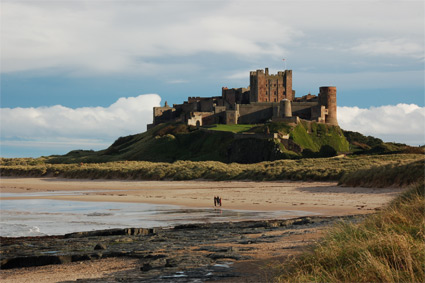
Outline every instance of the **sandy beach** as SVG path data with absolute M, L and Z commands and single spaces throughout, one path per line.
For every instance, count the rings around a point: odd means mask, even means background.
M 6 197 L 0 199 L 34 199 L 38 198 L 49 199 L 81 201 L 123 202 L 136 203 L 169 204 L 190 207 L 210 207 L 214 205 L 213 198 L 217 195 L 222 198 L 223 208 L 228 209 L 259 210 L 269 211 L 280 210 L 303 210 L 332 216 L 365 213 L 370 212 L 386 204 L 399 193 L 401 189 L 389 188 L 382 189 L 370 188 L 339 187 L 334 182 L 296 182 L 284 181 L 280 182 L 202 181 L 133 181 L 99 180 L 81 180 L 50 178 L 2 178 L 0 185 L 1 193 L 11 193 L 22 194 L 22 196 Z M 26 194 L 39 192 L 79 192 L 78 194 L 68 195 L 26 196 Z
M 370 213 L 375 211 L 386 204 L 402 191 L 392 187 L 386 189 L 339 187 L 336 183 L 328 182 L 293 182 L 287 181 L 275 182 L 227 181 L 215 182 L 198 180 L 194 181 L 127 181 L 105 180 L 80 180 L 53 178 L 5 178 L 1 179 L 0 189 L 2 194 L 11 193 L 17 194 L 12 197 L 2 195 L 0 200 L 21 199 L 34 199 L 38 198 L 76 201 L 99 202 L 115 202 L 169 204 L 193 208 L 204 207 L 213 207 L 213 196 L 218 195 L 223 199 L 223 208 L 261 211 L 294 210 L 310 211 L 325 216 L 337 216 Z M 105 260 L 40 267 L 25 268 L 17 270 L 1 271 L 3 282 L 30 282 L 34 280 L 41 282 L 55 282 L 63 280 L 74 280 L 78 278 L 98 278 L 112 272 L 125 272 L 130 269 L 137 270 L 137 265 L 133 259 L 109 259 Z M 282 250 L 283 245 L 294 245 L 294 242 L 282 242 L 275 248 L 263 248 L 264 252 L 253 254 L 254 261 L 238 263 L 242 268 L 246 268 L 258 261 L 262 262 L 271 256 L 271 251 L 278 251 L 284 256 L 289 252 L 293 254 L 295 250 Z M 309 238 L 303 236 L 302 243 L 307 244 L 322 235 L 322 231 L 318 230 L 314 233 L 307 234 Z M 36 194 L 44 192 L 63 192 L 64 194 L 40 196 Z M 67 192 L 74 193 L 66 196 Z M 295 239 L 297 243 L 302 241 Z

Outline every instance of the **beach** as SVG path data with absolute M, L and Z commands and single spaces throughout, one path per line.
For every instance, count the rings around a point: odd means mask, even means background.
M 114 202 L 164 204 L 183 206 L 193 208 L 214 207 L 214 196 L 221 196 L 223 208 L 229 209 L 273 211 L 280 210 L 300 210 L 313 212 L 331 216 L 365 213 L 371 212 L 387 203 L 399 193 L 401 189 L 393 188 L 376 188 L 340 187 L 334 182 L 298 182 L 283 181 L 277 182 L 205 181 L 201 180 L 189 181 L 128 181 L 106 180 L 81 180 L 54 178 L 14 178 L 2 177 L 0 186 L 1 194 L 8 193 L 19 194 L 12 197 L 1 197 L 2 200 L 21 199 L 47 199 L 94 202 Z M 43 192 L 80 192 L 67 195 L 62 194 L 37 196 L 28 196 L 29 193 L 41 193 Z
M 97 202 L 139 204 L 146 203 L 158 205 L 172 205 L 184 208 L 214 208 L 214 196 L 220 196 L 222 200 L 222 209 L 230 210 L 275 211 L 293 211 L 293 217 L 297 217 L 297 212 L 302 211 L 304 215 L 318 215 L 325 217 L 345 216 L 372 213 L 384 206 L 402 191 L 395 188 L 378 189 L 374 188 L 342 187 L 333 182 L 299 182 L 281 181 L 277 182 L 227 181 L 214 182 L 201 180 L 191 181 L 128 181 L 106 180 L 80 180 L 53 178 L 1 178 L 1 201 L 44 199 L 62 201 L 75 201 L 93 203 Z M 34 280 L 41 282 L 54 282 L 64 280 L 75 280 L 79 278 L 100 278 L 111 274 L 134 273 L 140 272 L 140 267 L 134 258 L 119 257 L 95 260 L 37 267 L 32 267 L 1 271 L 2 281 L 7 282 L 30 282 Z M 251 237 L 261 239 L 276 238 L 273 242 L 261 241 L 237 245 L 252 248 L 249 260 L 235 261 L 233 267 L 237 270 L 258 270 L 258 264 L 270 260 L 296 254 L 305 246 L 314 242 L 322 236 L 326 226 L 310 226 L 299 232 L 294 233 L 271 231 L 255 232 Z

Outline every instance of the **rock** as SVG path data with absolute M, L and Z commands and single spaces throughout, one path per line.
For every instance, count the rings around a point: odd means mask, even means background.
M 312 221 L 309 217 L 305 217 L 305 218 L 298 219 L 293 222 L 293 225 L 303 225 L 307 224 L 312 223 Z
M 67 236 L 51 236 L 10 238 L 0 237 L 1 251 L 1 268 L 14 268 L 90 260 L 101 258 L 135 258 L 141 261 L 139 270 L 130 270 L 124 273 L 109 274 L 102 278 L 93 279 L 86 282 L 203 282 L 207 280 L 229 280 L 233 277 L 240 276 L 229 262 L 250 259 L 250 254 L 257 250 L 255 243 L 278 241 L 283 237 L 295 234 L 301 234 L 314 227 L 323 227 L 342 218 L 319 217 L 303 218 L 284 220 L 260 221 L 249 221 L 226 223 L 211 223 L 180 225 L 174 228 L 163 228 L 151 229 L 137 228 L 115 229 L 68 234 Z M 271 230 L 282 231 L 271 236 L 266 233 Z M 221 260 L 229 266 L 220 265 Z M 358 219 L 345 217 L 351 221 Z M 288 243 L 288 249 L 293 247 Z M 304 227 L 302 223 L 307 223 Z
M 165 267 L 174 267 L 178 265 L 179 264 L 175 261 L 177 260 L 171 259 L 166 259 Z
M 105 250 L 106 248 L 107 247 L 103 244 L 99 243 L 94 247 L 94 250 Z
M 125 238 L 120 238 L 114 241 L 117 243 L 129 243 L 133 242 L 133 239 L 132 239 L 128 237 L 123 237 Z
M 101 253 L 94 253 L 90 255 L 90 259 L 99 259 L 103 257 L 103 254 Z
M 145 271 L 144 272 L 148 271 L 152 269 L 152 266 L 148 263 L 147 263 L 143 264 L 143 266 L 141 267 L 141 271 Z
M 218 253 L 219 252 L 229 252 L 233 250 L 233 248 L 231 247 L 221 247 L 209 246 L 204 246 L 194 250 L 197 251 L 206 251 Z
M 17 257 L 9 259 L 2 259 L 2 263 L 1 268 L 4 269 L 19 268 L 24 267 L 41 266 L 53 264 L 59 264 L 72 261 L 70 256 L 68 260 L 65 256 L 61 257 L 55 256 L 29 256 L 25 257 Z
M 72 262 L 83 261 L 89 260 L 91 259 L 89 255 L 85 254 L 78 254 L 76 255 L 72 255 L 71 260 Z
M 214 260 L 228 258 L 226 259 L 231 259 L 240 260 L 242 258 L 239 254 L 231 253 L 213 253 L 206 256 Z
M 67 238 L 76 238 L 93 237 L 106 236 L 127 235 L 148 235 L 155 234 L 156 230 L 152 228 L 148 229 L 144 228 L 130 228 L 122 229 L 116 228 L 118 229 L 112 229 L 100 230 L 94 231 L 80 232 L 65 234 L 64 237 Z

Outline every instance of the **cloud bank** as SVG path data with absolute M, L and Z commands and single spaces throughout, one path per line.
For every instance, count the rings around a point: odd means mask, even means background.
M 160 105 L 161 97 L 156 94 L 146 94 L 135 97 L 121 98 L 108 107 L 85 107 L 73 109 L 59 105 L 49 107 L 27 108 L 1 108 L 1 146 L 31 147 L 46 148 L 46 154 L 61 154 L 56 150 L 87 149 L 101 149 L 107 147 L 118 137 L 139 133 L 146 130 L 146 125 L 152 122 L 152 108 Z M 52 152 L 53 148 L 57 152 Z
M 412 145 L 421 145 L 425 144 L 425 107 L 420 107 L 414 104 L 399 104 L 376 107 L 365 108 L 351 107 L 338 107 L 338 120 L 340 127 L 345 130 L 356 131 L 365 135 L 369 135 L 380 138 L 388 142 L 395 142 L 406 143 Z
M 40 155 L 61 154 L 73 149 L 103 149 L 110 145 L 116 138 L 146 131 L 146 124 L 152 123 L 152 108 L 160 105 L 161 97 L 156 94 L 146 94 L 135 97 L 121 98 L 108 107 L 86 107 L 73 109 L 58 105 L 50 107 L 26 108 L 1 108 L 1 141 L 2 147 L 29 148 L 38 148 L 42 150 Z M 425 108 L 412 104 L 398 104 L 385 106 L 368 108 L 348 107 L 338 107 L 338 118 L 341 128 L 346 130 L 357 131 L 365 135 L 371 135 L 387 141 L 401 142 L 413 145 L 421 145 L 425 143 Z
M 66 69 L 77 75 L 116 73 L 149 73 L 177 69 L 187 63 L 187 57 L 203 54 L 241 57 L 246 61 L 264 61 L 264 56 L 276 61 L 288 56 L 309 65 L 319 60 L 321 67 L 324 63 L 323 59 L 338 53 L 345 58 L 344 63 L 359 60 L 351 57 L 356 55 L 385 57 L 385 62 L 396 57 L 412 57 L 411 63 L 423 58 L 423 3 L 417 1 L 309 1 L 308 5 L 303 1 L 240 1 L 236 0 L 222 1 L 21 1 L 6 1 L 2 2 L 2 73 L 48 69 Z M 184 61 L 155 61 L 165 57 L 182 57 Z M 328 56 L 317 53 L 325 51 Z

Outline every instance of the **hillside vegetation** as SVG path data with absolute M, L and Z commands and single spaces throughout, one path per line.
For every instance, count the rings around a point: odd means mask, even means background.
M 0 159 L 1 176 L 57 176 L 69 178 L 152 180 L 191 180 L 196 179 L 219 180 L 292 180 L 338 181 L 343 185 L 383 187 L 394 186 L 405 187 L 420 178 L 425 179 L 424 155 L 418 154 L 389 154 L 387 155 L 366 155 L 325 158 L 310 158 L 291 160 L 290 159 L 263 162 L 252 164 L 225 163 L 213 161 L 177 161 L 173 163 L 137 161 L 121 161 L 101 163 L 92 163 L 52 164 L 46 162 L 48 158 L 33 159 L 29 158 L 10 159 L 6 158 Z
M 43 162 L 55 164 L 64 163 L 99 163 L 119 161 L 134 161 L 173 162 L 181 160 L 200 161 L 218 161 L 226 163 L 254 163 L 286 159 L 330 157 L 340 154 L 379 154 L 408 153 L 423 154 L 425 147 L 410 147 L 402 144 L 384 143 L 379 139 L 364 136 L 360 133 L 344 131 L 337 126 L 305 121 L 296 125 L 283 123 L 269 123 L 258 125 L 211 125 L 199 129 L 182 124 L 175 123 L 161 124 L 143 133 L 118 138 L 111 146 L 106 149 L 98 151 L 88 150 L 74 150 L 64 155 L 55 155 L 43 158 Z
M 279 282 L 423 282 L 425 275 L 425 226 L 424 217 L 425 213 L 424 182 L 422 178 L 422 181 L 392 202 L 387 208 L 377 214 L 369 216 L 362 222 L 357 224 L 349 223 L 342 223 L 338 226 L 333 228 L 318 245 L 312 247 L 311 251 L 288 263 L 268 266 L 275 272 L 274 281 Z
M 118 138 L 109 148 L 99 151 L 74 150 L 65 155 L 49 157 L 47 163 L 93 163 L 129 160 L 135 161 L 174 162 L 178 160 L 231 162 L 246 163 L 252 163 L 290 158 L 313 157 L 323 157 L 334 156 L 338 152 L 349 152 L 349 144 L 340 128 L 333 126 L 311 122 L 304 122 L 292 126 L 282 123 L 271 123 L 260 125 L 214 125 L 199 129 L 182 124 L 161 124 L 143 133 Z M 251 137 L 238 138 L 234 135 L 242 132 L 247 133 L 260 134 L 279 133 L 279 139 Z M 289 135 L 289 141 L 284 140 L 285 135 Z M 291 145 L 288 149 L 288 141 Z
M 415 148 L 404 145 L 383 143 L 380 139 L 364 136 L 359 133 L 342 131 L 339 127 L 304 121 L 296 125 L 281 123 L 269 123 L 258 125 L 214 125 L 199 129 L 182 124 L 161 124 L 143 133 L 119 138 L 107 149 L 98 151 L 75 150 L 63 155 L 35 158 L 0 159 L 1 176 L 58 176 L 70 178 L 139 179 L 148 180 L 185 180 L 198 179 L 221 180 L 300 180 L 337 181 L 341 184 L 353 186 L 372 186 L 376 187 L 395 186 L 404 187 L 420 177 L 424 178 L 424 148 Z M 342 152 L 349 155 L 335 157 Z

